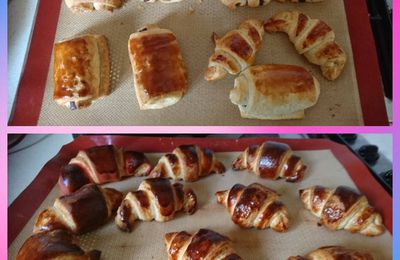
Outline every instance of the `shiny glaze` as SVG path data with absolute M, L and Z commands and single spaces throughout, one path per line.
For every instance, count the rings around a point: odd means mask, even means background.
M 277 171 L 280 165 L 281 161 L 283 157 L 290 148 L 286 144 L 273 142 L 265 142 L 261 147 L 261 155 L 258 169 L 260 174 L 260 177 L 264 178 L 273 179 L 277 179 Z
M 145 155 L 144 154 L 140 152 L 130 151 L 124 151 L 124 165 L 125 173 L 128 175 L 134 175 L 136 170 L 141 166 L 144 164 L 149 164 L 149 162 Z M 150 170 L 150 166 L 148 170 L 149 172 Z
M 90 89 L 97 86 L 90 86 L 86 80 L 90 80 L 95 77 L 94 72 L 90 70 L 91 62 L 93 58 L 88 49 L 93 43 L 94 39 L 91 39 L 89 43 L 85 38 L 78 38 L 55 44 L 54 51 L 54 98 L 57 99 L 65 97 L 72 97 L 76 95 L 79 97 L 85 97 L 93 94 Z M 77 87 L 78 83 L 77 77 L 81 78 L 80 87 Z
M 352 225 L 353 227 L 351 231 L 357 231 L 361 229 L 364 224 L 366 224 L 371 216 L 376 213 L 376 210 L 374 208 L 370 207 L 365 207 L 362 212 L 352 223 Z
M 257 65 L 259 66 L 254 66 L 249 69 L 255 83 L 255 87 L 259 93 L 265 96 L 271 97 L 271 102 L 278 103 L 276 104 L 286 103 L 289 96 L 289 94 L 297 94 L 300 99 L 309 100 L 313 101 L 315 98 L 313 93 L 315 88 L 313 76 L 308 71 L 301 67 L 292 65 Z
M 312 209 L 310 209 L 314 212 L 318 212 L 324 204 L 326 200 L 328 195 L 329 195 L 325 187 L 321 186 L 315 186 L 313 192 L 311 199 L 311 205 Z
M 325 247 L 322 247 L 317 250 L 322 250 L 330 253 L 332 257 L 333 260 L 373 260 L 372 256 L 368 253 L 364 253 L 353 250 L 338 246 L 329 246 Z
M 191 166 L 189 165 L 194 165 L 199 163 L 199 159 L 197 153 L 196 146 L 192 145 L 182 145 L 177 148 L 183 153 L 185 157 L 185 161 L 186 165 Z
M 301 180 L 303 178 L 304 174 L 305 171 L 307 167 L 303 165 L 299 168 L 300 169 L 295 170 L 296 165 L 301 161 L 301 158 L 299 156 L 293 155 L 288 159 L 287 163 L 287 167 L 285 172 L 284 173 L 285 178 L 286 176 L 286 181 L 291 182 L 297 182 Z
M 263 212 L 262 215 L 260 223 L 258 227 L 258 228 L 262 228 L 265 224 L 269 222 L 270 220 L 275 214 L 276 213 L 285 208 L 284 204 L 282 202 L 278 201 L 273 201 L 275 202 L 270 203 Z M 281 226 L 282 230 L 287 230 L 287 227 L 282 227 Z
M 175 91 L 185 91 L 187 87 L 187 77 L 176 38 L 172 33 L 163 33 L 165 34 L 147 35 L 138 38 L 130 39 L 130 51 L 133 55 L 136 81 L 143 86 L 143 94 L 149 98 L 160 96 Z
M 60 175 L 60 182 L 59 182 L 62 190 L 64 194 L 69 194 L 77 190 L 86 184 L 90 183 L 90 181 L 86 176 L 85 170 L 78 165 L 74 164 L 69 164 L 62 167 Z
M 339 186 L 328 200 L 324 207 L 321 220 L 322 219 L 325 224 L 334 224 L 342 219 L 348 212 L 352 207 L 362 196 L 350 188 L 343 186 Z
M 170 241 L 170 244 L 168 249 L 169 259 L 174 260 L 178 260 L 179 252 L 180 250 L 191 237 L 192 236 L 188 233 L 184 231 L 183 231 L 176 234 L 172 241 Z M 168 240 L 167 243 L 169 242 Z
M 61 204 L 71 215 L 74 221 L 77 225 L 77 233 L 82 233 L 90 231 L 100 226 L 107 220 L 108 216 L 108 211 L 107 207 L 106 202 L 102 193 L 98 186 L 94 184 L 87 184 L 77 191 L 71 194 L 60 197 L 59 200 Z
M 68 230 L 68 226 L 67 228 L 64 223 L 60 221 L 58 217 L 55 214 L 53 209 L 46 209 L 40 213 L 37 219 L 34 227 L 34 231 L 35 233 L 45 231 L 59 230 L 57 229 L 64 230 Z
M 262 190 L 256 187 L 252 186 L 248 186 L 248 187 L 244 189 L 234 209 L 232 216 L 232 221 L 237 224 L 241 226 L 246 226 L 246 223 L 250 216 L 254 214 L 259 211 L 264 201 L 268 198 L 268 194 Z
M 144 181 L 148 184 L 151 191 L 154 195 L 157 200 L 160 207 L 160 211 L 161 215 L 165 216 L 169 216 L 175 213 L 174 201 L 174 197 L 172 187 L 170 182 L 168 179 L 158 178 L 153 178 L 151 179 L 147 179 Z
M 85 151 L 90 160 L 92 161 L 95 166 L 96 170 L 100 175 L 104 174 L 105 175 L 115 175 L 115 180 L 119 179 L 118 172 L 118 168 L 116 158 L 116 152 L 113 145 L 105 145 L 103 146 L 98 146 L 87 149 Z
M 122 225 L 118 225 L 118 226 L 121 230 L 130 232 L 132 229 L 132 227 L 129 221 L 132 213 L 131 212 L 131 207 L 127 200 L 123 200 L 121 204 L 119 212 L 118 211 L 120 221 L 122 222 Z
M 322 38 L 328 33 L 332 31 L 332 29 L 325 23 L 321 21 L 319 21 L 309 33 L 307 36 L 307 37 L 303 43 L 303 47 L 304 49 L 307 48 L 315 43 L 318 39 Z
M 134 194 L 140 205 L 140 207 L 147 209 L 150 207 L 150 201 L 148 196 L 146 192 L 139 190 L 135 192 L 134 193 Z
M 248 147 L 247 164 L 247 168 L 250 169 L 251 169 L 251 166 L 255 160 L 257 155 L 257 151 L 259 147 L 259 145 L 251 145 Z
M 21 248 L 16 258 L 18 260 L 28 260 L 50 259 L 62 255 L 66 254 L 71 256 L 75 255 L 77 256 L 81 256 L 85 254 L 83 250 L 74 242 L 74 238 L 69 232 L 62 230 L 53 230 L 55 231 L 45 232 L 33 235 L 27 239 Z
M 229 242 L 229 239 L 226 237 L 210 230 L 204 229 L 200 229 L 193 237 L 191 241 L 191 242 L 187 248 L 186 253 L 188 259 L 193 260 L 200 260 L 204 258 L 209 252 L 211 248 L 212 247 L 217 245 L 220 244 Z
M 229 192 L 227 200 L 227 207 L 230 209 L 235 206 L 236 202 L 237 202 L 238 194 L 247 187 L 241 184 L 235 184 L 229 191 Z
M 221 39 L 221 46 L 225 46 L 238 56 L 243 59 L 243 60 L 248 61 L 253 57 L 253 53 L 254 53 L 253 49 L 249 44 L 237 31 L 233 33 L 226 36 Z

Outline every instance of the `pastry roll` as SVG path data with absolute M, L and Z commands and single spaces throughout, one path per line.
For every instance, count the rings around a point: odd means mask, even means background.
M 71 194 L 62 196 L 57 198 L 53 206 L 42 211 L 37 218 L 35 223 L 33 232 L 36 233 L 60 229 L 66 230 L 75 234 L 82 234 L 93 230 L 101 226 L 107 222 L 116 211 L 122 200 L 122 193 L 114 189 L 108 188 L 102 188 L 94 184 L 88 184 Z
M 215 50 L 213 55 L 209 59 L 208 69 L 205 73 L 205 79 L 208 81 L 217 80 L 223 78 L 228 73 L 234 75 L 236 75 L 254 63 L 256 52 L 261 48 L 264 32 L 262 20 L 249 19 L 241 23 L 238 29 L 229 32 L 221 38 L 218 38 L 216 34 L 213 35 L 215 46 Z
M 312 63 L 320 66 L 324 77 L 329 80 L 334 80 L 339 77 L 343 70 L 347 59 L 346 53 L 343 49 L 335 40 L 335 34 L 331 28 L 324 22 L 317 19 L 313 19 L 301 12 L 297 11 L 290 12 L 282 12 L 274 16 L 265 23 L 264 27 L 267 32 L 284 32 L 288 34 L 290 40 L 294 45 L 298 53 L 303 55 Z
M 131 35 L 129 41 L 129 51 L 133 72 L 136 95 L 139 103 L 140 109 L 158 109 L 173 105 L 179 101 L 187 90 L 187 78 L 186 69 L 180 51 L 176 37 L 170 30 L 162 29 L 155 25 L 149 25 Z
M 214 260 L 242 260 L 242 258 L 236 254 L 231 240 L 225 236 L 211 230 L 205 229 L 201 229 L 194 234 L 190 234 L 185 231 L 168 233 L 165 236 L 165 243 L 167 250 L 168 260 L 189 260 L 195 259 Z
M 221 0 L 223 4 L 230 8 L 230 9 L 235 10 L 237 7 L 242 6 L 257 7 L 269 4 L 272 1 L 270 0 Z
M 96 10 L 103 10 L 112 11 L 119 8 L 124 4 L 125 0 L 65 0 L 66 5 L 73 11 L 76 12 L 86 12 Z
M 242 117 L 246 118 L 276 120 L 289 119 L 299 119 L 304 118 L 304 110 L 316 104 L 318 100 L 320 92 L 320 85 L 316 78 L 311 75 L 308 71 L 301 67 L 290 65 L 259 65 L 250 67 L 243 72 L 235 80 L 234 87 L 230 93 L 230 99 L 233 104 L 238 105 Z
M 246 228 L 256 227 L 258 229 L 265 229 L 270 227 L 277 232 L 283 232 L 287 231 L 289 223 L 287 208 L 282 202 L 278 201 L 279 196 L 277 192 L 262 185 L 254 182 L 253 184 L 246 186 L 239 184 L 234 185 L 230 190 L 219 191 L 215 194 L 217 198 L 218 203 L 224 205 L 228 210 L 233 222 L 241 227 Z
M 374 208 L 369 205 L 367 198 L 350 188 L 345 186 L 340 186 L 335 189 L 331 189 L 320 186 L 315 186 L 309 188 L 303 189 L 299 191 L 300 197 L 306 209 L 310 210 L 312 214 L 320 219 L 319 224 L 325 226 L 331 230 L 339 230 L 343 229 L 353 233 L 360 233 L 367 236 L 377 236 L 382 234 L 385 230 L 381 216 Z
M 32 235 L 26 240 L 16 256 L 16 260 L 41 260 L 45 259 L 60 260 L 99 260 L 100 258 L 101 252 L 97 250 L 93 250 L 86 252 L 81 249 L 76 238 L 69 232 L 62 230 L 53 230 L 55 231 L 50 231 Z
M 349 249 L 339 246 L 328 246 L 326 247 L 322 247 L 313 251 L 305 256 L 306 257 L 300 256 L 293 256 L 288 258 L 287 260 L 332 260 L 336 259 L 357 260 L 374 260 L 374 258 L 369 253 L 361 252 L 355 250 Z
M 92 102 L 109 94 L 110 92 L 110 69 L 109 50 L 106 36 L 100 35 L 85 35 L 73 39 L 57 42 L 54 48 L 54 90 L 53 99 L 60 105 L 65 106 L 73 110 L 89 106 Z
M 213 151 L 209 149 L 203 149 L 195 145 L 182 145 L 176 148 L 175 148 L 173 152 L 165 155 L 161 158 L 158 163 L 151 172 L 149 176 L 154 177 L 169 178 L 177 180 L 183 180 L 188 182 L 192 182 L 209 175 L 213 173 L 221 173 L 225 172 L 225 167 L 216 157 Z
M 300 157 L 296 155 L 294 155 L 292 149 L 287 144 L 269 141 L 259 145 L 250 145 L 233 163 L 233 170 L 237 171 L 246 169 L 262 178 L 276 180 L 280 178 L 285 178 L 287 182 L 298 182 L 302 180 L 306 167 Z
M 184 187 L 182 184 L 178 183 L 172 184 L 168 179 L 158 178 L 151 178 L 143 181 L 140 185 L 137 191 L 128 193 L 118 209 L 117 215 L 115 219 L 115 222 L 119 229 L 130 232 L 136 220 L 150 221 L 154 220 L 160 222 L 165 222 L 173 219 L 176 213 L 180 211 L 183 211 L 188 214 L 192 214 L 196 211 L 197 205 L 197 198 L 192 189 Z
M 63 193 L 66 194 L 72 193 L 84 185 L 90 183 L 102 184 L 110 182 L 115 182 L 127 177 L 135 176 L 139 177 L 148 175 L 152 168 L 148 160 L 144 154 L 140 152 L 126 150 L 122 148 L 118 148 L 112 145 L 105 145 L 103 146 L 97 146 L 79 151 L 76 157 L 72 158 L 68 165 L 63 167 L 59 178 L 59 185 Z

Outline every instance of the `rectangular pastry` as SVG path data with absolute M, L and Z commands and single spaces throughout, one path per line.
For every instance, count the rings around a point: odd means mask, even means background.
M 89 106 L 93 101 L 109 94 L 110 92 L 110 64 L 108 43 L 106 37 L 101 35 L 84 35 L 73 39 L 57 42 L 54 48 L 54 90 L 53 99 L 60 105 L 66 106 L 73 110 Z
M 299 119 L 304 118 L 304 110 L 316 104 L 318 100 L 320 92 L 319 83 L 313 75 L 305 69 L 301 67 L 292 65 L 260 65 L 250 67 L 241 73 L 241 75 L 235 79 L 235 88 L 231 90 L 230 95 L 231 102 L 238 105 L 242 117 L 247 118 L 267 119 L 271 120 L 292 119 Z
M 122 6 L 125 1 L 126 0 L 65 0 L 66 5 L 73 11 L 76 12 L 84 12 L 96 10 L 104 10 L 111 11 L 111 12 L 115 9 L 122 7 Z
M 140 109 L 160 109 L 177 103 L 181 98 L 187 89 L 187 78 L 186 69 L 180 51 L 176 37 L 170 30 L 162 29 L 155 25 L 150 25 L 131 35 L 128 44 L 131 63 L 132 65 L 136 95 L 139 103 Z

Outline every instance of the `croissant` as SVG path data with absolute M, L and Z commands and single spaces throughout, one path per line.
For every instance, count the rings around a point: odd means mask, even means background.
M 306 255 L 305 257 L 299 256 L 294 257 L 294 256 L 288 258 L 288 260 L 322 260 L 320 259 L 328 260 L 332 259 L 332 260 L 336 259 L 357 260 L 373 260 L 373 257 L 368 253 L 361 252 L 349 249 L 339 246 L 330 246 L 326 247 L 322 247 Z
M 385 229 L 382 223 L 382 217 L 374 208 L 369 205 L 367 198 L 348 187 L 344 186 L 340 186 L 335 189 L 331 189 L 320 186 L 315 186 L 306 189 L 300 190 L 299 193 L 304 206 L 314 215 L 320 218 L 319 224 L 324 225 L 331 230 L 337 230 L 344 229 L 352 233 L 356 233 L 357 232 L 367 236 L 376 236 L 382 234 Z
M 33 235 L 26 240 L 16 256 L 16 260 L 40 260 L 44 259 L 63 260 L 99 260 L 100 258 L 101 252 L 97 250 L 93 250 L 86 252 L 81 249 L 76 239 L 69 232 L 62 230 L 53 230 L 55 231 L 44 232 Z
M 216 159 L 216 157 L 211 149 L 202 149 L 195 145 L 181 145 L 175 149 L 171 154 L 167 154 L 162 157 L 149 175 L 151 177 L 157 177 L 168 178 L 192 182 L 198 180 L 199 178 L 207 176 L 213 173 L 223 173 L 225 169 L 224 165 Z
M 96 10 L 102 10 L 111 11 L 111 12 L 115 9 L 122 7 L 126 0 L 65 0 L 66 5 L 74 12 L 86 12 Z
M 192 214 L 196 211 L 197 203 L 197 198 L 192 189 L 186 188 L 180 183 L 171 184 L 168 179 L 156 178 L 144 180 L 140 185 L 137 191 L 128 193 L 118 209 L 117 215 L 115 219 L 115 223 L 121 230 L 130 232 L 134 223 L 138 219 L 145 221 L 155 220 L 159 222 L 165 222 L 174 218 L 175 213 L 182 210 L 188 214 Z
M 274 16 L 265 23 L 264 27 L 267 32 L 284 32 L 288 34 L 290 40 L 294 45 L 299 54 L 303 54 L 307 58 L 309 62 L 320 66 L 322 71 L 323 76 L 329 80 L 334 80 L 339 77 L 342 72 L 347 59 L 346 55 L 343 49 L 335 40 L 335 34 L 331 28 L 324 22 L 316 19 L 312 19 L 303 13 L 298 11 L 293 11 L 289 12 L 283 12 Z
M 224 236 L 211 230 L 205 229 L 200 229 L 199 231 L 192 235 L 185 231 L 169 233 L 165 234 L 165 243 L 169 260 L 186 260 L 193 259 L 212 260 L 216 259 L 227 260 L 241 260 L 242 258 L 235 253 L 231 240 Z
M 108 221 L 115 211 L 116 211 L 122 200 L 122 193 L 114 189 L 108 188 L 102 188 L 94 184 L 87 184 L 75 192 L 69 195 L 65 195 L 57 198 L 53 206 L 42 211 L 37 218 L 35 223 L 33 232 L 37 233 L 45 231 L 49 231 L 59 229 L 67 230 L 75 234 L 82 234 L 93 230 L 101 226 Z
M 215 44 L 215 52 L 209 59 L 208 69 L 205 74 L 205 79 L 209 81 L 221 79 L 228 73 L 235 75 L 239 73 L 254 63 L 256 53 L 261 47 L 264 33 L 263 26 L 263 22 L 260 20 L 250 19 L 252 20 L 247 20 L 241 23 L 239 29 L 231 31 L 221 38 L 218 38 L 215 33 L 213 37 Z
M 248 169 L 249 171 L 254 173 L 262 178 L 272 179 L 275 180 L 279 178 L 284 178 L 289 182 L 298 182 L 303 178 L 306 167 L 303 163 L 302 159 L 294 154 L 290 147 L 286 144 L 277 142 L 272 142 L 268 141 L 263 143 L 262 145 L 250 145 L 233 163 L 233 170 L 241 170 Z
M 61 190 L 64 194 L 69 194 L 77 190 L 84 185 L 90 183 L 103 184 L 109 182 L 119 181 L 123 178 L 131 176 L 145 176 L 149 174 L 152 168 L 146 156 L 142 152 L 128 151 L 115 147 L 112 145 L 105 145 L 103 146 L 96 146 L 79 152 L 76 157 L 71 160 L 70 163 L 62 168 L 58 183 Z
M 247 187 L 241 184 L 236 184 L 229 190 L 220 191 L 216 193 L 218 203 L 224 205 L 228 210 L 234 223 L 244 228 L 256 227 L 258 229 L 265 229 L 269 227 L 276 231 L 281 232 L 287 232 L 289 220 L 286 206 L 281 202 L 277 200 L 279 196 L 275 191 L 257 183 L 253 183 Z

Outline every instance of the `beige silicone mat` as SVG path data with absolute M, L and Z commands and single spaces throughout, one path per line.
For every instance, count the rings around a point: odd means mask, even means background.
M 286 260 L 289 255 L 303 254 L 316 248 L 328 245 L 341 245 L 371 252 L 377 260 L 392 260 L 392 238 L 388 230 L 381 236 L 371 238 L 356 234 L 351 234 L 345 231 L 329 231 L 323 227 L 317 227 L 317 219 L 304 209 L 298 197 L 298 190 L 307 187 L 318 184 L 334 187 L 341 185 L 356 187 L 346 171 L 329 150 L 320 150 L 318 151 L 302 151 L 297 152 L 309 167 L 304 180 L 297 184 L 287 183 L 283 180 L 277 181 L 268 181 L 246 172 L 234 172 L 229 169 L 224 175 L 213 175 L 187 185 L 194 189 L 197 195 L 199 208 L 194 215 L 190 216 L 179 213 L 174 220 L 165 223 L 151 222 L 138 222 L 132 233 L 126 233 L 119 231 L 112 221 L 102 228 L 80 237 L 82 246 L 86 249 L 100 249 L 102 253 L 102 259 L 115 259 L 156 260 L 167 259 L 163 239 L 164 233 L 183 230 L 194 232 L 201 228 L 209 228 L 226 235 L 232 239 L 238 254 L 246 260 Z M 232 223 L 226 209 L 217 203 L 214 195 L 216 191 L 227 189 L 237 183 L 248 185 L 254 182 L 258 182 L 276 190 L 282 195 L 281 200 L 288 206 L 291 222 L 290 227 L 287 233 L 278 233 L 271 230 L 242 229 Z M 9 259 L 13 259 L 24 241 L 30 235 L 34 222 L 34 216 L 24 228 L 9 248 Z M 107 185 L 125 192 L 136 189 L 139 185 L 141 178 L 131 178 L 124 181 Z M 55 187 L 40 207 L 36 213 L 51 205 L 59 193 L 58 187 Z M 238 153 L 217 153 L 218 158 L 229 168 L 231 163 Z M 159 158 L 160 154 L 149 154 L 149 159 L 154 162 Z
M 86 33 L 103 34 L 108 37 L 111 49 L 112 71 L 112 94 L 106 98 L 97 102 L 90 107 L 79 111 L 71 111 L 52 102 L 52 63 L 49 70 L 47 82 L 38 125 L 358 125 L 363 124 L 355 71 L 343 0 L 327 0 L 322 3 L 312 4 L 272 3 L 267 6 L 259 8 L 239 8 L 233 13 L 218 0 L 186 0 L 180 3 L 171 4 L 153 3 L 144 3 L 138 0 L 129 0 L 124 8 L 113 13 L 99 12 L 73 14 L 63 2 L 56 37 L 56 41 Z M 314 18 L 324 19 L 336 32 L 338 42 L 342 44 L 348 55 L 348 62 L 341 77 L 333 83 L 322 78 L 319 67 L 309 64 L 303 56 L 298 55 L 285 34 L 266 34 L 263 47 L 258 54 L 256 64 L 265 64 L 270 63 L 299 65 L 311 70 L 321 83 L 321 96 L 317 105 L 306 112 L 306 120 L 268 121 L 241 119 L 238 108 L 229 101 L 229 92 L 233 85 L 234 76 L 230 76 L 222 80 L 212 83 L 206 82 L 202 77 L 214 48 L 210 35 L 215 32 L 222 36 L 227 32 L 238 27 L 241 21 L 250 18 L 265 19 L 280 11 L 299 9 Z M 189 91 L 180 102 L 171 107 L 160 110 L 140 111 L 136 99 L 128 53 L 127 42 L 130 34 L 149 23 L 156 23 L 165 28 L 171 29 L 177 36 L 188 71 L 189 79 Z

